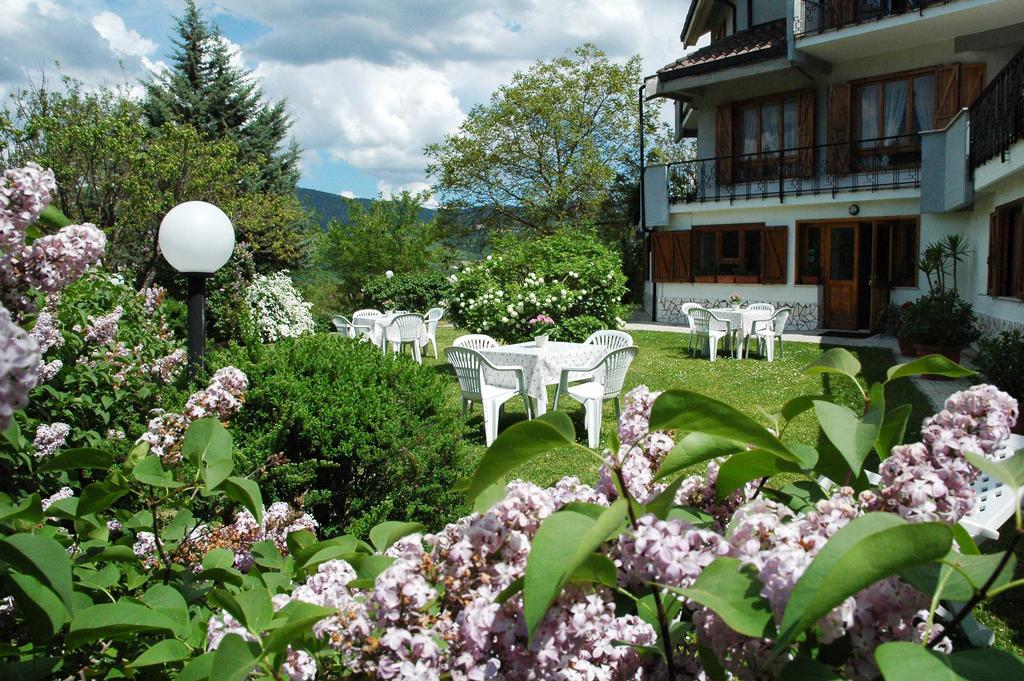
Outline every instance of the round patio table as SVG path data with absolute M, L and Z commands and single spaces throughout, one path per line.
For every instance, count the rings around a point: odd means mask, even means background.
M 770 319 L 773 314 L 767 310 L 752 310 L 748 308 L 741 308 L 737 309 L 731 307 L 727 308 L 714 308 L 709 310 L 718 318 L 729 322 L 732 330 L 736 337 L 736 349 L 735 354 L 736 358 L 742 358 L 742 349 L 747 339 L 752 333 L 754 322 Z

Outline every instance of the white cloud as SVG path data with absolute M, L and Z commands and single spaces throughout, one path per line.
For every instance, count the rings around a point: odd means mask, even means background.
M 121 16 L 109 11 L 103 11 L 92 18 L 92 26 L 114 52 L 123 55 L 139 57 L 145 57 L 154 53 L 158 45 L 153 41 L 143 37 L 136 30 L 128 28 Z
M 339 194 L 344 198 L 352 199 L 356 198 L 356 193 L 351 190 L 344 190 Z

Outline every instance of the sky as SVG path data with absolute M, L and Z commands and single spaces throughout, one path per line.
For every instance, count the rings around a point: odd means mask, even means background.
M 369 197 L 428 188 L 423 147 L 455 132 L 472 106 L 486 102 L 493 91 L 531 63 L 561 55 L 586 42 L 593 42 L 617 62 L 639 52 L 647 75 L 683 54 L 679 36 L 690 0 L 200 0 L 199 7 L 216 23 L 234 51 L 234 58 L 258 78 L 268 98 L 286 99 L 295 123 L 291 132 L 303 150 L 300 185 L 346 196 Z M 175 17 L 181 14 L 185 0 L 0 0 L 0 97 L 19 86 L 61 73 L 80 79 L 89 87 L 101 84 L 126 85 L 139 94 L 139 82 L 165 67 L 173 47 L 171 38 Z

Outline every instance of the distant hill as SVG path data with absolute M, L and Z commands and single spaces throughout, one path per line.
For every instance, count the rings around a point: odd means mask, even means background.
M 296 194 L 301 204 L 306 208 L 311 210 L 318 215 L 321 227 L 325 229 L 333 218 L 345 224 L 348 224 L 348 207 L 340 195 L 301 187 L 296 189 Z M 420 214 L 420 219 L 427 222 L 434 218 L 436 211 L 429 208 L 421 207 Z M 365 208 L 369 208 L 372 199 L 362 198 L 352 199 L 358 202 Z

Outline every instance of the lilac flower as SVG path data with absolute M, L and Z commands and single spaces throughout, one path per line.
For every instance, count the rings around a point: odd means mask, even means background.
M 10 312 L 0 305 L 0 431 L 9 427 L 13 410 L 24 408 L 28 402 L 28 395 L 37 383 L 37 373 L 40 357 L 37 341 L 11 320 Z
M 68 284 L 80 278 L 88 268 L 98 262 L 104 251 L 106 240 L 104 233 L 92 224 L 87 223 L 80 225 L 71 225 L 63 228 L 54 234 L 43 236 L 33 242 L 29 249 L 25 265 L 25 278 L 28 283 L 48 293 L 60 291 Z
M 64 344 L 64 338 L 58 328 L 58 321 L 55 314 L 48 307 L 42 309 L 38 314 L 32 329 L 30 333 L 38 344 L 40 353 L 44 355 L 52 349 L 61 348 Z
M 644 515 L 637 520 L 638 528 L 626 532 L 619 537 L 617 545 L 618 557 L 617 563 L 621 569 L 620 579 L 624 584 L 638 586 L 653 581 L 673 586 L 688 587 L 715 558 L 729 554 L 730 546 L 721 536 L 711 531 L 699 530 L 678 519 L 663 521 L 652 515 Z
M 159 306 L 166 296 L 166 289 L 158 285 L 154 285 L 143 289 L 139 293 L 143 300 L 143 308 L 147 315 L 151 316 L 155 314 Z
M 108 345 L 114 341 L 118 330 L 118 324 L 124 313 L 123 307 L 118 305 L 113 311 L 103 316 L 95 317 L 90 315 L 88 318 L 88 326 L 85 328 L 83 338 L 85 342 L 100 345 Z
M 7 169 L 0 181 L 0 225 L 6 219 L 11 227 L 10 231 L 0 227 L 0 250 L 9 251 L 17 242 L 22 241 L 25 228 L 36 220 L 45 207 L 49 204 L 57 188 L 54 173 L 30 161 L 25 167 Z
M 70 432 L 70 426 L 62 422 L 56 422 L 50 425 L 40 424 L 37 428 L 33 443 L 33 447 L 35 451 L 34 455 L 37 460 L 43 459 L 52 456 L 59 448 L 63 447 Z
M 43 511 L 47 510 L 52 504 L 63 499 L 74 496 L 74 492 L 70 487 L 64 486 L 59 491 L 48 497 L 42 500 L 41 505 Z

